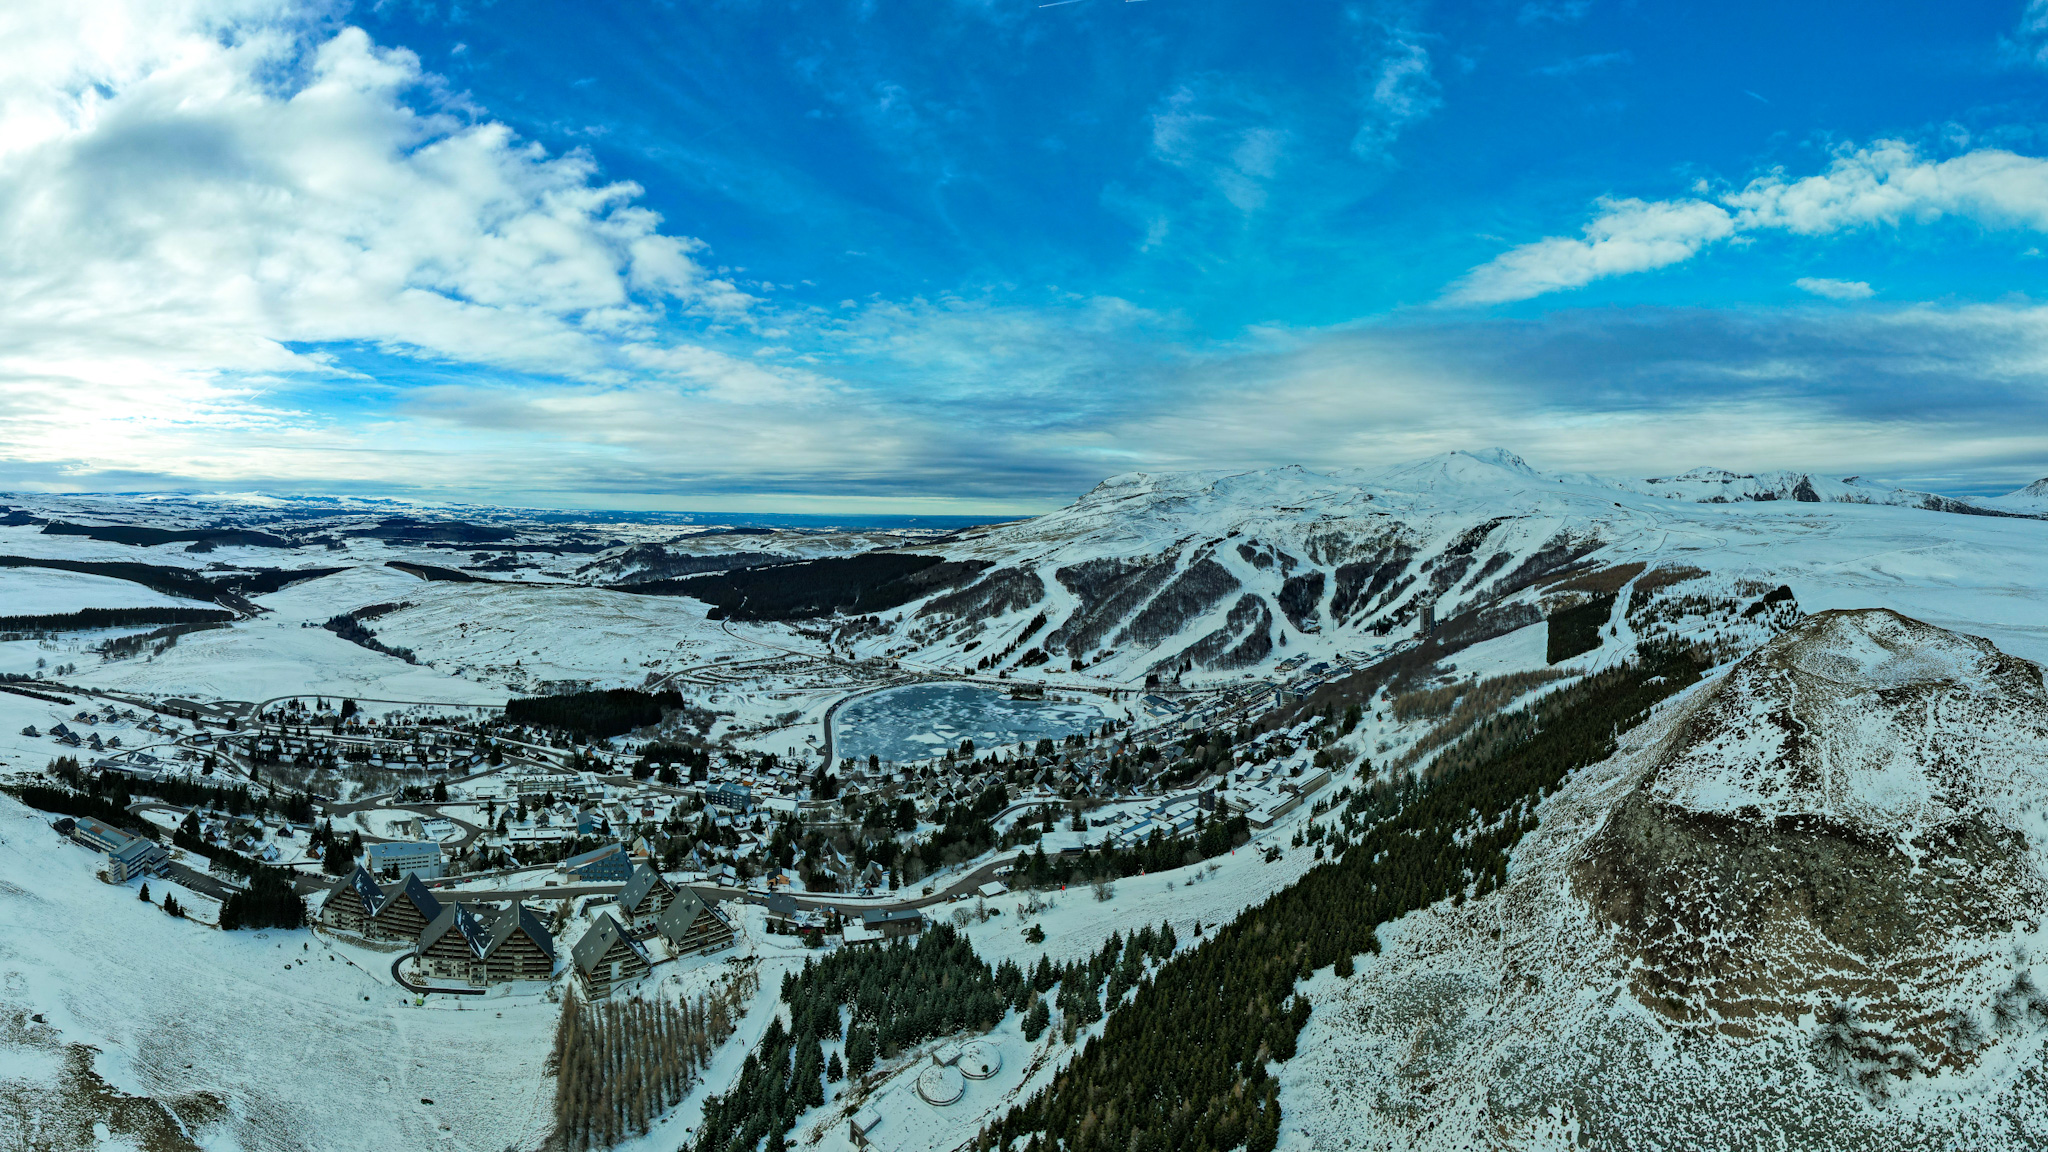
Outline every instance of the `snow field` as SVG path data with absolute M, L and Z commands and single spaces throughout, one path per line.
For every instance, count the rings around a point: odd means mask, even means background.
M 208 603 L 169 596 L 128 580 L 53 569 L 31 568 L 0 568 L 0 616 L 58 614 L 73 612 L 86 608 L 126 608 L 155 607 L 192 609 L 212 607 Z
M 111 886 L 92 879 L 96 854 L 58 839 L 39 815 L 0 797 L 0 966 L 7 972 L 0 994 L 7 1008 L 43 1014 L 66 1041 L 98 1047 L 95 1069 L 119 1089 L 139 1096 L 211 1091 L 227 1101 L 229 1118 L 197 1134 L 203 1146 L 216 1149 L 405 1148 L 497 1149 L 532 1146 L 550 1119 L 551 1085 L 539 1075 L 558 1009 L 530 990 L 465 999 L 435 998 L 418 1008 L 390 981 L 389 955 L 337 946 L 304 930 L 224 933 L 170 917 L 136 899 L 134 886 Z M 0 1046 L 1 1077 L 20 1080 L 48 1074 Z

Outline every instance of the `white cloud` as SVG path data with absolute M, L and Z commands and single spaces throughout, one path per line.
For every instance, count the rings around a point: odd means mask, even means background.
M 285 379 L 337 378 L 317 345 L 365 345 L 412 357 L 606 382 L 633 369 L 635 345 L 668 346 L 662 323 L 687 316 L 704 325 L 744 320 L 754 301 L 697 263 L 698 241 L 666 232 L 630 183 L 604 181 L 587 155 L 551 155 L 502 126 L 435 98 L 438 83 L 409 51 L 377 47 L 364 32 L 252 0 L 32 0 L 0 12 L 0 268 L 0 457 L 72 461 L 81 470 L 134 466 L 151 454 L 220 452 L 205 430 L 267 428 L 283 453 L 320 421 L 267 396 Z M 230 455 L 258 451 L 246 437 Z
M 1602 212 L 1584 227 L 1584 239 L 1552 238 L 1519 247 L 1473 270 L 1446 294 L 1453 302 L 1479 304 L 1513 301 L 1583 285 L 1603 277 L 1655 269 L 1688 260 L 1705 245 L 1733 234 L 1735 224 L 1729 213 L 1713 204 L 1697 200 L 1650 202 L 1628 199 L 1601 201 Z
M 1855 300 L 1868 299 L 1874 295 L 1874 291 L 1867 282 L 1808 277 L 1803 277 L 1795 280 L 1795 286 L 1808 293 L 1836 300 Z
M 1701 198 L 1648 203 L 1635 199 L 1599 201 L 1601 212 L 1585 227 L 1586 239 L 1550 238 L 1515 248 L 1470 272 L 1446 292 L 1448 302 L 1487 303 L 1518 300 L 1583 285 L 1595 279 L 1662 267 L 1691 258 L 1712 242 L 1755 232 L 1778 231 L 1810 236 L 1874 226 L 1893 227 L 1954 216 L 1987 228 L 2048 232 L 2048 160 L 1997 149 L 1980 149 L 1942 161 L 1924 160 L 1910 144 L 1882 140 L 1868 147 L 1841 151 L 1823 173 L 1794 180 L 1775 170 L 1714 201 Z

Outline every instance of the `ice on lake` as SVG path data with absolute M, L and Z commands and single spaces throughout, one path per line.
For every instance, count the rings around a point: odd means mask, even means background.
M 906 761 L 933 757 L 969 738 L 981 754 L 1004 745 L 1087 732 L 1100 726 L 1108 714 L 1098 704 L 1012 699 L 998 690 L 958 683 L 935 683 L 893 689 L 857 699 L 841 709 L 834 721 L 835 750 L 838 756 L 863 759 L 873 754 L 885 761 Z

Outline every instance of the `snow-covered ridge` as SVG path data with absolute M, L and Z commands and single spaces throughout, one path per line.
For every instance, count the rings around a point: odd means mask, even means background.
M 2044 477 L 2010 493 L 1984 501 L 1987 505 L 2008 511 L 2048 516 L 2048 477 Z
M 2037 726 L 2048 711 L 2040 667 L 2006 655 L 1981 638 L 1952 633 L 1884 610 L 1823 613 L 1737 665 L 1676 739 L 1649 790 L 1658 802 L 1689 813 L 1770 822 L 1810 819 L 1910 851 L 1943 828 L 1984 814 L 2011 828 L 2024 823 L 2018 804 L 2048 797 L 2048 735 Z
M 2048 1024 L 2048 935 L 2040 912 L 2048 889 L 2048 698 L 2040 668 L 1977 639 L 1883 611 L 1821 613 L 1661 710 L 1608 761 L 1580 772 L 1540 808 L 1540 828 L 1515 848 L 1508 884 L 1459 908 L 1443 903 L 1380 930 L 1385 949 L 1350 982 L 1317 980 L 1300 1056 L 1282 1072 L 1283 1106 L 1313 1147 L 1627 1147 L 1644 1131 L 1680 1133 L 1687 1148 L 2039 1148 L 2048 1120 L 2039 1092 Z
M 1790 501 L 1813 503 L 1833 502 L 1892 505 L 1961 514 L 1994 515 L 2028 514 L 2022 510 L 1913 490 L 1893 488 L 1852 476 L 1837 480 L 1803 472 L 1784 470 L 1745 474 L 1710 468 L 1697 468 L 1676 476 L 1623 481 L 1617 485 L 1635 492 L 1671 499 L 1710 503 Z

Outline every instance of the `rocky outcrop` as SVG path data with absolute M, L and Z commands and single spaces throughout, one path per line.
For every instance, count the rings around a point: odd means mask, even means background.
M 1819 612 L 1647 719 L 1609 760 L 1580 771 L 1538 809 L 1539 826 L 1514 847 L 1507 884 L 1481 898 L 1443 903 L 1380 928 L 1381 954 L 1363 961 L 1355 979 L 1318 985 L 1298 1056 L 1281 1075 L 1289 1122 L 1310 1148 L 1638 1148 L 1652 1132 L 1669 1147 L 1879 1152 L 1902 1148 L 2036 1149 L 2048 1145 L 2048 849 L 2048 695 L 2040 667 L 1967 637 L 1886 611 Z
M 1853 1009 L 1860 1059 L 1901 1075 L 1971 1062 L 1990 1031 L 1982 987 L 1985 965 L 1999 962 L 1975 943 L 2020 927 L 2038 929 L 2048 885 L 2030 845 L 2031 803 L 2048 800 L 2048 699 L 2039 668 L 1990 646 L 1886 611 L 1824 613 L 1742 661 L 1697 708 L 1584 852 L 1573 872 L 1580 891 L 1639 959 L 1630 976 L 1638 1000 L 1676 1022 L 1748 1037 L 1765 1017 L 1784 1022 Z

